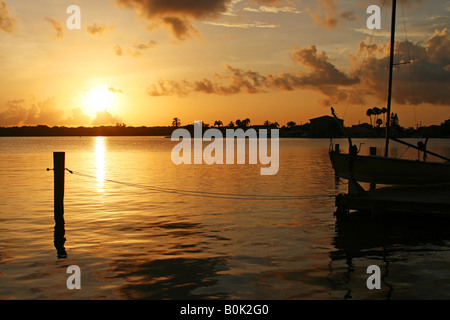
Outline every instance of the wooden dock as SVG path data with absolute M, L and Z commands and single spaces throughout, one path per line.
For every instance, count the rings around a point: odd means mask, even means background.
M 419 186 L 383 187 L 363 192 L 355 195 L 345 194 L 339 194 L 336 198 L 336 202 L 337 210 L 335 214 L 338 218 L 347 214 L 352 210 L 361 211 L 367 211 L 373 214 L 392 213 L 400 213 L 416 215 L 442 215 L 450 217 L 450 184 L 439 184 L 441 185 Z

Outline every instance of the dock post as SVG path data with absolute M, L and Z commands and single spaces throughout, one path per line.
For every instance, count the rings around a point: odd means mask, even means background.
M 53 152 L 54 168 L 54 214 L 55 222 L 64 224 L 64 196 L 65 174 L 65 152 Z
M 65 235 L 64 208 L 64 198 L 65 176 L 65 152 L 53 152 L 54 168 L 53 167 L 54 174 L 54 218 L 55 222 L 54 233 L 54 244 L 57 251 L 57 255 L 58 259 L 67 258 L 67 254 L 65 249 L 64 244 L 66 240 L 64 236 Z

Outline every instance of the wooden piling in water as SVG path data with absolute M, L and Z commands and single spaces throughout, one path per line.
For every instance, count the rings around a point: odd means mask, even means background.
M 54 170 L 54 215 L 55 223 L 60 224 L 64 224 L 64 202 L 65 168 L 65 152 L 53 152 Z

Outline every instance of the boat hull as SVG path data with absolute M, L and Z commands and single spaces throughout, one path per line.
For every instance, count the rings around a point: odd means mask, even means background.
M 341 178 L 349 179 L 352 171 L 354 181 L 363 182 L 378 184 L 397 185 L 429 184 L 444 183 L 450 182 L 450 163 L 428 162 L 377 156 L 350 155 L 334 151 L 330 151 L 329 156 L 336 175 Z M 353 166 L 353 170 L 349 169 Z

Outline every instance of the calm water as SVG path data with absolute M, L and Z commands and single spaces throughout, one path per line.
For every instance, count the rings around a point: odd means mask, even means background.
M 333 216 L 335 194 L 346 191 L 346 185 L 336 185 L 327 153 L 330 140 L 280 139 L 280 169 L 276 176 L 260 176 L 259 165 L 174 165 L 169 155 L 175 143 L 161 137 L 82 137 L 36 138 L 0 138 L 0 298 L 7 299 L 450 299 L 450 229 L 447 221 L 390 218 L 377 221 L 357 217 L 339 225 Z M 66 259 L 58 259 L 54 241 L 53 196 L 53 171 L 45 171 L 53 166 L 52 151 L 66 151 L 66 168 L 73 170 L 75 174 L 66 173 L 65 202 L 65 239 Z M 184 190 L 238 194 L 301 196 L 301 199 L 259 200 L 193 196 L 174 192 Z M 366 268 L 374 264 L 380 266 L 382 274 L 381 290 L 368 290 Z M 78 265 L 81 269 L 81 290 L 68 290 L 66 286 L 68 265 Z M 450 140 L 429 141 L 429 147 L 450 157 Z M 402 146 L 393 147 L 392 155 L 415 158 L 416 153 Z M 359 140 L 363 153 L 372 145 L 382 148 L 382 140 Z M 171 188 L 172 192 L 157 192 L 152 187 Z

